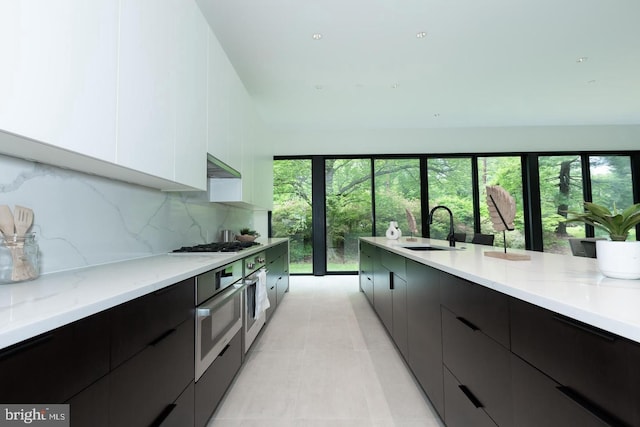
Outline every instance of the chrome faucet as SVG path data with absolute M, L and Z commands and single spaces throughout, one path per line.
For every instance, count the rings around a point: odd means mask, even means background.
M 450 229 L 447 238 L 450 247 L 455 247 L 455 239 L 454 230 L 453 215 L 450 209 L 444 205 L 440 205 L 435 207 L 430 211 L 429 216 L 429 224 L 433 224 L 433 217 L 434 211 L 435 211 L 440 208 L 444 209 L 449 213 L 450 219 Z

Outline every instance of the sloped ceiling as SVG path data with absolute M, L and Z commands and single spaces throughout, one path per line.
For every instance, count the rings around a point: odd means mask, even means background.
M 198 0 L 202 10 L 266 122 L 277 129 L 332 129 L 429 128 L 544 125 L 640 124 L 640 0 L 298 0 Z

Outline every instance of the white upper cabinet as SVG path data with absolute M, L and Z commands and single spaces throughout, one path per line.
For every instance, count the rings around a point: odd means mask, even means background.
M 26 1 L 0 0 L 0 130 L 96 158 L 113 162 L 115 158 L 117 33 L 118 27 L 118 3 L 111 0 L 32 0 Z
M 118 164 L 198 189 L 206 191 L 206 142 L 207 24 L 194 0 L 121 0 L 118 106 L 117 159 Z
M 219 42 L 211 30 L 208 30 L 208 108 L 207 151 L 224 162 L 239 170 L 241 165 L 233 162 L 231 157 L 232 149 L 230 139 L 230 121 L 231 77 L 235 72 Z
M 177 37 L 177 21 L 176 17 L 178 0 L 121 0 L 120 27 L 120 43 L 118 89 L 117 163 L 155 176 L 171 179 L 174 174 L 174 146 L 176 126 L 175 112 L 176 106 L 178 46 Z
M 178 46 L 178 60 L 176 64 L 177 69 L 178 89 L 176 96 L 175 178 L 177 181 L 205 191 L 207 187 L 206 167 L 207 139 L 207 41 L 209 30 L 208 25 L 199 8 L 193 0 L 181 0 L 178 16 L 177 38 Z

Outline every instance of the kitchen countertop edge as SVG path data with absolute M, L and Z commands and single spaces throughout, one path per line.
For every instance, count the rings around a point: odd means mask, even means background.
M 287 242 L 288 238 L 272 238 L 259 241 L 262 245 L 252 247 L 237 253 L 193 254 L 160 254 L 151 256 L 44 275 L 33 281 L 0 285 L 0 350 L 81 319 L 90 316 L 205 272 L 262 251 L 271 247 Z
M 531 255 L 531 261 L 512 261 L 485 256 L 485 251 L 503 251 L 502 248 L 464 243 L 458 243 L 455 251 L 412 251 L 402 246 L 424 244 L 448 246 L 446 241 L 421 238 L 416 242 L 402 240 L 390 240 L 379 237 L 360 237 L 361 240 L 420 263 L 459 277 L 535 305 L 631 340 L 640 344 L 640 280 L 627 280 L 607 278 L 598 271 L 596 259 L 531 251 L 509 249 L 508 252 Z

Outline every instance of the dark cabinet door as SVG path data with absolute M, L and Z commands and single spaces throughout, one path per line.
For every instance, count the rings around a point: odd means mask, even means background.
M 461 385 L 447 368 L 444 368 L 444 388 L 445 402 L 444 417 L 447 427 L 496 427 L 497 425 L 486 413 L 477 399 L 465 386 Z
M 361 242 L 360 245 L 360 273 L 359 271 L 360 288 L 364 293 L 372 306 L 374 302 L 373 297 L 374 288 L 373 279 L 374 275 L 373 270 L 374 261 L 373 254 L 376 250 L 371 245 Z
M 440 272 L 430 267 L 408 260 L 406 264 L 407 274 L 407 317 L 408 355 L 407 361 L 416 378 L 428 396 L 431 402 L 440 415 L 444 417 L 444 406 L 442 360 L 442 342 L 439 283 Z
M 498 425 L 506 427 L 513 425 L 512 416 L 512 407 L 510 357 L 510 352 L 500 344 L 478 330 L 471 327 L 464 320 L 444 307 L 442 307 L 443 363 L 458 380 L 463 385 L 477 398 L 486 412 Z
M 278 267 L 278 261 L 282 261 L 280 256 L 279 258 L 268 265 L 266 286 L 267 292 L 267 297 L 271 306 L 266 310 L 266 321 L 269 321 L 271 317 L 277 306 L 277 283 L 280 278 L 280 270 Z
M 94 383 L 73 397 L 68 401 L 70 412 L 70 425 L 73 427 L 109 427 L 109 390 L 108 375 Z
M 195 384 L 195 427 L 201 427 L 205 426 L 240 368 L 242 361 L 241 332 L 238 332 L 212 364 L 199 379 Z
M 193 315 L 194 306 L 195 278 L 191 278 L 186 280 L 136 299 L 117 307 L 112 310 L 111 328 L 111 368 L 113 369 L 132 356 L 146 348 L 149 343 L 162 336 Z
M 140 352 L 110 373 L 110 407 L 109 414 L 110 424 L 114 426 L 148 426 L 159 418 L 194 378 L 194 322 L 192 317 L 181 324 L 160 340 L 151 343 Z
M 176 401 L 172 404 L 167 406 L 164 411 L 156 421 L 155 425 L 159 427 L 194 427 L 194 384 L 192 381 Z
M 506 295 L 480 285 L 443 272 L 441 279 L 441 292 L 442 304 L 462 319 L 473 325 L 505 347 L 510 349 L 509 322 L 509 300 Z
M 62 403 L 109 372 L 109 352 L 108 313 L 103 312 L 51 331 L 0 351 L 0 375 L 2 379 L 0 389 L 0 403 Z
M 407 282 L 399 276 L 393 273 L 390 277 L 392 281 L 392 336 L 396 345 L 405 359 L 408 357 L 408 330 L 407 307 Z
M 381 263 L 376 263 L 374 266 L 375 277 L 374 275 L 374 305 L 375 311 L 389 333 L 392 334 L 392 300 L 391 277 L 393 273 L 386 268 Z
M 615 423 L 610 424 L 600 419 L 594 414 L 564 393 L 560 385 L 516 356 L 512 354 L 512 381 L 514 412 L 514 424 L 519 427 L 565 427 L 569 426 L 592 427 L 603 427 L 609 425 L 615 425 Z
M 562 385 L 568 392 L 584 400 L 586 404 L 604 412 L 614 419 L 618 419 L 628 425 L 640 425 L 640 345 L 615 335 L 522 301 L 515 299 L 510 300 L 511 317 L 512 351 Z

